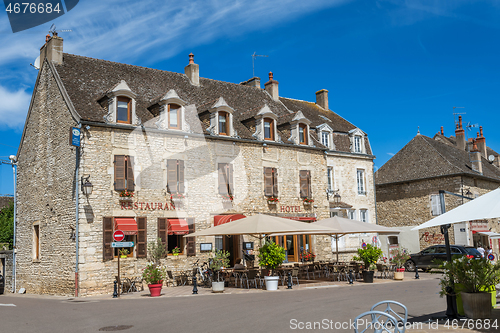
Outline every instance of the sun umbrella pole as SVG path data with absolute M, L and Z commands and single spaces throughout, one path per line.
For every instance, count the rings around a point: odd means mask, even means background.
M 339 255 L 338 242 L 338 236 L 335 236 L 336 242 L 336 259 L 337 263 L 339 262 L 338 253 Z

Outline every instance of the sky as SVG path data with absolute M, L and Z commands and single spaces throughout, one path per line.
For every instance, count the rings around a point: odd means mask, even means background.
M 376 168 L 380 167 L 418 133 L 432 137 L 443 125 L 445 136 L 454 135 L 456 113 L 461 113 L 465 125 L 482 126 L 487 145 L 498 152 L 500 148 L 499 126 L 500 54 L 500 1 L 383 0 L 379 1 L 322 0 L 259 0 L 251 1 L 225 0 L 107 1 L 81 0 L 71 11 L 48 23 L 13 34 L 5 11 L 0 12 L 0 160 L 8 160 L 8 156 L 17 152 L 38 71 L 32 65 L 51 25 L 73 31 L 58 33 L 64 40 L 64 52 L 123 63 L 183 73 L 190 51 L 194 54 L 202 77 L 236 83 L 252 78 L 252 54 L 267 55 L 255 59 L 255 75 L 261 77 L 262 87 L 271 70 L 279 84 L 280 96 L 315 102 L 315 92 L 321 89 L 329 90 L 329 108 L 367 133 L 374 154 Z M 0 195 L 13 194 L 13 179 L 11 165 L 0 165 Z M 477 127 L 469 127 L 465 134 L 469 137 L 476 137 Z

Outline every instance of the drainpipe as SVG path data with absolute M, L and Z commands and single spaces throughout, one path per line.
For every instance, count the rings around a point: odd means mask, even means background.
M 78 277 L 79 271 L 79 196 L 80 184 L 79 175 L 80 153 L 80 147 L 75 146 L 76 150 L 76 154 L 75 177 L 75 205 L 76 209 L 75 216 L 76 221 L 75 222 L 75 240 L 76 244 L 75 249 L 76 253 L 75 266 L 75 297 L 78 297 L 79 275 Z M 76 126 L 79 128 L 82 128 L 80 123 Z
M 17 194 L 16 183 L 17 175 L 16 160 L 16 156 L 14 155 L 10 155 L 9 158 L 11 160 L 11 164 L 13 169 L 14 193 L 14 202 L 13 227 L 13 273 L 12 292 L 15 293 L 16 291 L 16 237 L 17 225 L 16 227 L 17 222 L 16 218 L 17 214 L 17 209 L 16 211 L 17 203 Z

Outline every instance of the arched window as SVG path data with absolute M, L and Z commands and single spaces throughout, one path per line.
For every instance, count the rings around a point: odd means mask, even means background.
M 302 144 L 306 145 L 308 144 L 307 139 L 307 125 L 303 124 L 299 124 L 299 143 Z
M 274 123 L 273 119 L 269 118 L 264 118 L 264 139 L 267 140 L 274 140 Z
M 116 118 L 116 122 L 119 123 L 124 123 L 131 124 L 132 117 L 131 114 L 131 99 L 126 97 L 118 97 L 117 99 Z
M 171 129 L 181 129 L 181 107 L 178 105 L 173 104 L 169 104 L 168 107 L 168 128 Z
M 219 111 L 218 114 L 218 119 L 219 135 L 229 135 L 229 115 L 227 112 Z

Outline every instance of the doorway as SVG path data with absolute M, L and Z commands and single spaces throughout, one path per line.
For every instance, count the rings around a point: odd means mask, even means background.
M 223 237 L 223 250 L 229 252 L 229 263 L 230 267 L 234 267 L 235 261 L 237 258 L 241 258 L 240 251 L 239 252 L 240 246 L 240 241 L 239 243 L 240 236 L 238 235 L 226 235 L 224 236 Z

